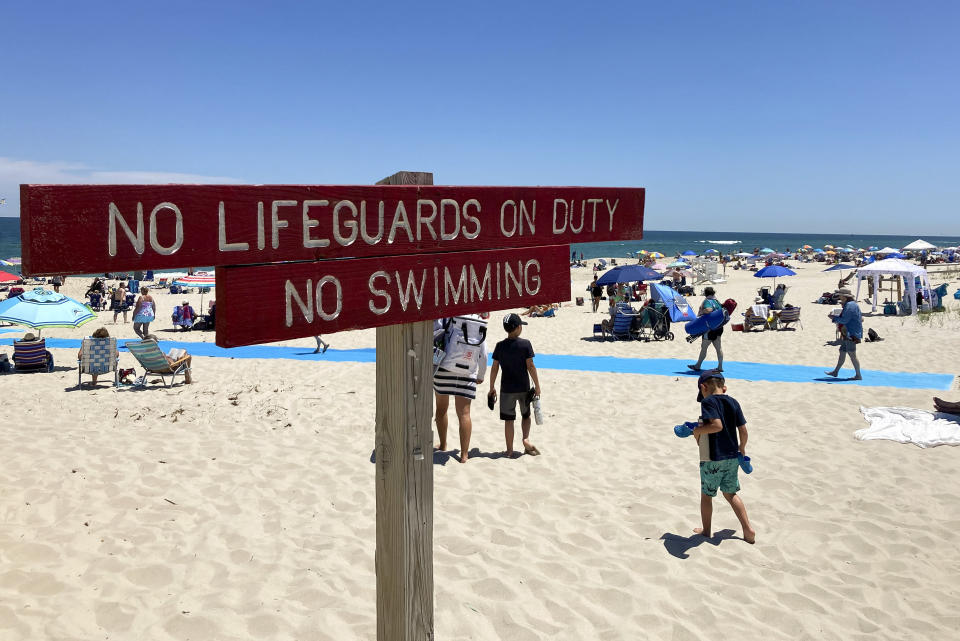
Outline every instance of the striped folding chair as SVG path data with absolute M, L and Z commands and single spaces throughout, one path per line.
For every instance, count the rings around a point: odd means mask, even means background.
M 145 374 L 153 374 L 160 375 L 166 387 L 174 385 L 177 374 L 186 374 L 189 370 L 187 363 L 188 355 L 170 363 L 155 340 L 145 340 L 143 341 L 129 341 L 125 343 L 126 348 L 130 351 L 145 370 Z M 166 376 L 170 376 L 170 383 L 167 383 Z
M 119 386 L 118 367 L 119 356 L 116 338 L 109 337 L 107 338 L 87 338 L 82 341 L 80 358 L 78 360 L 78 388 L 82 383 L 83 374 L 99 376 L 110 372 L 114 372 L 114 386 Z
M 50 361 L 45 345 L 45 339 L 30 341 L 15 341 L 13 358 L 16 371 L 46 371 L 49 367 Z

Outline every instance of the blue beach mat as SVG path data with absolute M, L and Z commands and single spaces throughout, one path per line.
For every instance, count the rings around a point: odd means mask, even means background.
M 800 383 L 822 383 L 868 387 L 887 387 L 909 389 L 950 390 L 954 379 L 952 374 L 871 370 L 861 370 L 865 380 L 855 381 L 843 378 L 854 374 L 852 369 L 842 370 L 839 378 L 827 377 L 822 367 L 732 361 L 726 361 L 724 374 L 726 378 L 739 380 Z M 181 342 L 161 340 L 160 345 L 165 352 L 174 347 L 186 349 L 194 356 L 243 359 L 284 359 L 291 360 L 375 363 L 376 353 L 375 348 L 365 348 L 342 350 L 330 349 L 324 354 L 315 354 L 310 347 L 256 345 L 234 348 L 221 348 L 212 343 Z M 542 354 L 535 356 L 538 369 L 619 373 L 679 377 L 694 377 L 699 374 L 687 368 L 687 359 L 658 359 Z M 46 338 L 47 349 L 79 349 L 81 341 L 77 339 Z M 12 345 L 13 338 L 2 338 L 0 345 Z M 118 346 L 122 349 L 126 339 L 119 339 Z

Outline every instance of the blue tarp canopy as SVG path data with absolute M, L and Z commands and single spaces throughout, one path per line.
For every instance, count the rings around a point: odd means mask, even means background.
M 654 301 L 658 301 L 663 303 L 667 307 L 671 320 L 675 322 L 694 320 L 696 316 L 689 304 L 682 295 L 667 285 L 660 283 L 650 283 L 650 295 Z

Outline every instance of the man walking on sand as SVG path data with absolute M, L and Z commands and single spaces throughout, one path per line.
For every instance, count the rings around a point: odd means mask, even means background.
M 833 370 L 824 372 L 829 376 L 836 378 L 848 354 L 855 371 L 855 375 L 851 380 L 862 380 L 860 365 L 856 352 L 857 345 L 862 341 L 862 316 L 859 308 L 850 289 L 844 288 L 837 290 L 844 306 L 840 315 L 832 319 L 840 328 L 841 336 L 838 361 L 836 366 Z

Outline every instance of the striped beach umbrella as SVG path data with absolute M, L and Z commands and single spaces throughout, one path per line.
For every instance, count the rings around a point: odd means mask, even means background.
M 174 284 L 188 287 L 207 288 L 211 288 L 215 286 L 215 274 L 208 272 L 197 272 L 197 273 L 177 278 L 174 282 Z
M 62 294 L 40 288 L 37 288 L 0 302 L 0 320 L 39 329 L 50 327 L 78 327 L 96 318 L 96 313 L 82 303 Z
M 207 291 L 215 286 L 215 274 L 212 272 L 196 272 L 196 273 L 178 278 L 173 282 L 175 284 L 187 287 L 195 287 L 200 288 L 201 292 L 200 306 L 202 310 L 204 296 Z

